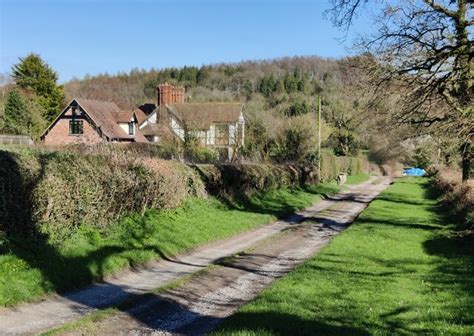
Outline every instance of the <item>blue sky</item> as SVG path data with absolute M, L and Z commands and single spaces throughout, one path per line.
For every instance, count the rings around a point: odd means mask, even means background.
M 9 73 L 12 64 L 17 63 L 19 58 L 31 52 L 40 54 L 58 73 L 61 83 L 75 77 L 80 78 L 87 74 L 114 73 L 135 68 L 145 69 L 187 65 L 196 65 L 300 55 L 317 55 L 325 57 L 339 57 L 349 54 L 348 50 L 336 38 L 343 36 L 323 16 L 324 10 L 330 7 L 328 0 L 198 0 L 128 0 L 0 0 L 1 24 L 1 73 Z

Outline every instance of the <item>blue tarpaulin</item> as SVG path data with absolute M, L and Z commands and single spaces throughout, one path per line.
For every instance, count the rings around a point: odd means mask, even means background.
M 424 169 L 420 168 L 406 168 L 408 169 L 404 169 L 403 175 L 408 176 L 422 176 L 426 173 Z

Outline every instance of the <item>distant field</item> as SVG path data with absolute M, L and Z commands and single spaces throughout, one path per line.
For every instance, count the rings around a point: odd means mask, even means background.
M 353 225 L 335 239 L 316 256 L 260 294 L 257 298 L 223 323 L 214 334 L 261 335 L 375 335 L 474 335 L 474 242 L 448 237 L 452 225 L 442 221 L 437 212 L 437 202 L 429 197 L 426 178 L 406 178 L 398 181 L 378 197 L 359 217 Z

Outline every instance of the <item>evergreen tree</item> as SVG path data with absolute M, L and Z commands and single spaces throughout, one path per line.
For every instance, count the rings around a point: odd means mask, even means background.
M 180 70 L 176 68 L 171 68 L 169 72 L 169 74 L 170 78 L 175 79 L 179 79 L 179 76 Z
M 56 72 L 47 64 L 41 59 L 39 55 L 34 54 L 30 54 L 24 58 L 20 58 L 20 62 L 12 67 L 12 74 L 17 86 L 23 89 L 31 89 L 38 97 L 38 103 L 44 108 L 45 112 L 44 118 L 49 121 L 53 120 L 61 110 L 61 106 L 64 99 L 64 95 L 63 88 L 57 84 L 58 77 Z
M 196 80 L 197 84 L 203 84 L 209 77 L 210 70 L 209 67 L 205 66 L 202 66 L 198 71 L 196 76 Z
M 310 111 L 310 107 L 305 100 L 304 100 L 300 97 L 298 97 L 284 112 L 285 116 L 289 117 L 293 117 L 302 115 L 306 114 Z
M 251 81 L 247 79 L 243 84 L 242 87 L 242 93 L 249 99 L 251 95 L 254 91 L 252 82 Z
M 268 79 L 268 85 L 270 93 L 272 93 L 276 91 L 277 85 L 277 81 L 274 77 L 271 73 Z
M 290 94 L 296 92 L 298 89 L 298 83 L 297 79 L 289 73 L 286 73 L 284 77 L 284 82 L 286 91 Z
M 266 76 L 264 76 L 261 80 L 259 88 L 261 94 L 265 96 L 266 97 L 268 97 L 270 93 L 270 89 L 268 77 Z
M 285 86 L 284 82 L 282 78 L 281 78 L 277 80 L 275 90 L 277 93 L 281 94 L 286 92 L 285 87 Z
M 308 90 L 310 85 L 309 83 L 309 79 L 307 74 L 303 74 L 298 81 L 298 91 L 302 93 L 307 93 Z
M 189 67 L 185 66 L 180 70 L 179 77 L 179 82 L 186 85 L 191 86 L 195 86 L 197 82 L 198 69 L 195 67 Z
M 11 90 L 8 95 L 5 104 L 5 114 L 4 131 L 8 133 L 17 134 L 28 134 L 31 126 L 31 121 L 28 113 L 26 104 L 17 90 Z

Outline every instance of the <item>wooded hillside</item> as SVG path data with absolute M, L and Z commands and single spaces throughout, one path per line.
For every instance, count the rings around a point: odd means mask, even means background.
M 374 139 L 365 131 L 375 125 L 376 118 L 367 118 L 368 114 L 375 116 L 376 107 L 367 105 L 369 100 L 364 89 L 364 74 L 359 65 L 365 59 L 361 57 L 336 60 L 313 56 L 286 58 L 263 61 L 249 61 L 233 64 L 219 64 L 210 66 L 154 69 L 148 71 L 135 69 L 126 74 L 87 76 L 83 79 L 75 79 L 65 84 L 64 88 L 67 98 L 78 97 L 114 101 L 122 108 L 131 108 L 147 102 L 156 102 L 156 85 L 166 82 L 186 86 L 186 101 L 244 101 L 247 120 L 247 147 L 241 152 L 252 161 L 302 162 L 314 163 L 317 137 L 315 112 L 317 95 L 321 95 L 323 103 L 323 135 L 324 145 L 333 148 L 337 155 L 356 155 L 359 148 L 367 148 Z

